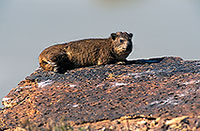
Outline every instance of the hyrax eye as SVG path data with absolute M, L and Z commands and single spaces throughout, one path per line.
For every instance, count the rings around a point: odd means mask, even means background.
M 125 41 L 121 39 L 120 38 L 120 43 L 123 43 Z

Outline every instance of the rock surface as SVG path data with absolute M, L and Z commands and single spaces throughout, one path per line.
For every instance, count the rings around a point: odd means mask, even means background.
M 165 57 L 153 59 L 131 61 L 126 65 L 114 65 L 96 66 L 81 68 L 70 70 L 63 74 L 48 72 L 38 69 L 24 80 L 19 83 L 17 87 L 12 89 L 8 95 L 3 99 L 2 104 L 6 107 L 0 110 L 0 130 L 12 129 L 21 130 L 57 130 L 61 129 L 78 130 L 159 130 L 200 130 L 200 61 L 185 61 L 178 57 Z

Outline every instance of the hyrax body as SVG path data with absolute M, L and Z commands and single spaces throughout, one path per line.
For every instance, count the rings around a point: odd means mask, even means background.
M 131 40 L 133 35 L 126 32 L 118 32 L 116 33 L 112 33 L 110 37 L 109 38 L 101 39 L 86 39 L 77 41 L 73 41 L 68 43 L 60 44 L 51 46 L 42 51 L 42 52 L 39 57 L 39 63 L 40 65 L 44 70 L 57 72 L 59 73 L 63 73 L 67 70 L 72 69 L 79 67 L 91 66 L 92 65 L 102 65 L 121 62 L 125 62 L 127 57 L 131 53 L 132 49 L 132 42 Z

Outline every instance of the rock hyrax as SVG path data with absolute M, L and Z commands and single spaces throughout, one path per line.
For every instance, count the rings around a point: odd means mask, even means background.
M 79 67 L 82 67 L 96 65 L 101 65 L 117 63 L 121 62 L 125 62 L 127 57 L 131 53 L 132 49 L 132 42 L 131 40 L 133 35 L 132 33 L 122 32 L 118 32 L 116 33 L 112 33 L 109 38 L 99 39 L 87 39 L 69 42 L 69 43 L 60 44 L 51 46 L 42 51 L 42 52 L 39 57 L 39 63 L 40 65 L 44 70 L 57 72 L 59 73 L 63 73 L 67 70 L 72 69 Z

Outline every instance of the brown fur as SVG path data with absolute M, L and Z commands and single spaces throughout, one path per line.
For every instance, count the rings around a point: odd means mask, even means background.
M 116 33 L 112 33 L 110 37 L 109 38 L 101 39 L 87 39 L 76 41 L 71 42 L 63 44 L 54 45 L 47 48 L 43 51 L 42 52 L 39 57 L 39 61 L 40 65 L 44 70 L 57 72 L 60 73 L 64 73 L 66 70 L 75 68 L 80 67 L 82 67 L 94 65 L 101 65 L 120 62 L 121 61 L 126 61 L 126 57 L 129 55 L 132 50 L 132 41 L 131 43 L 132 33 L 128 34 L 127 32 L 118 32 Z

